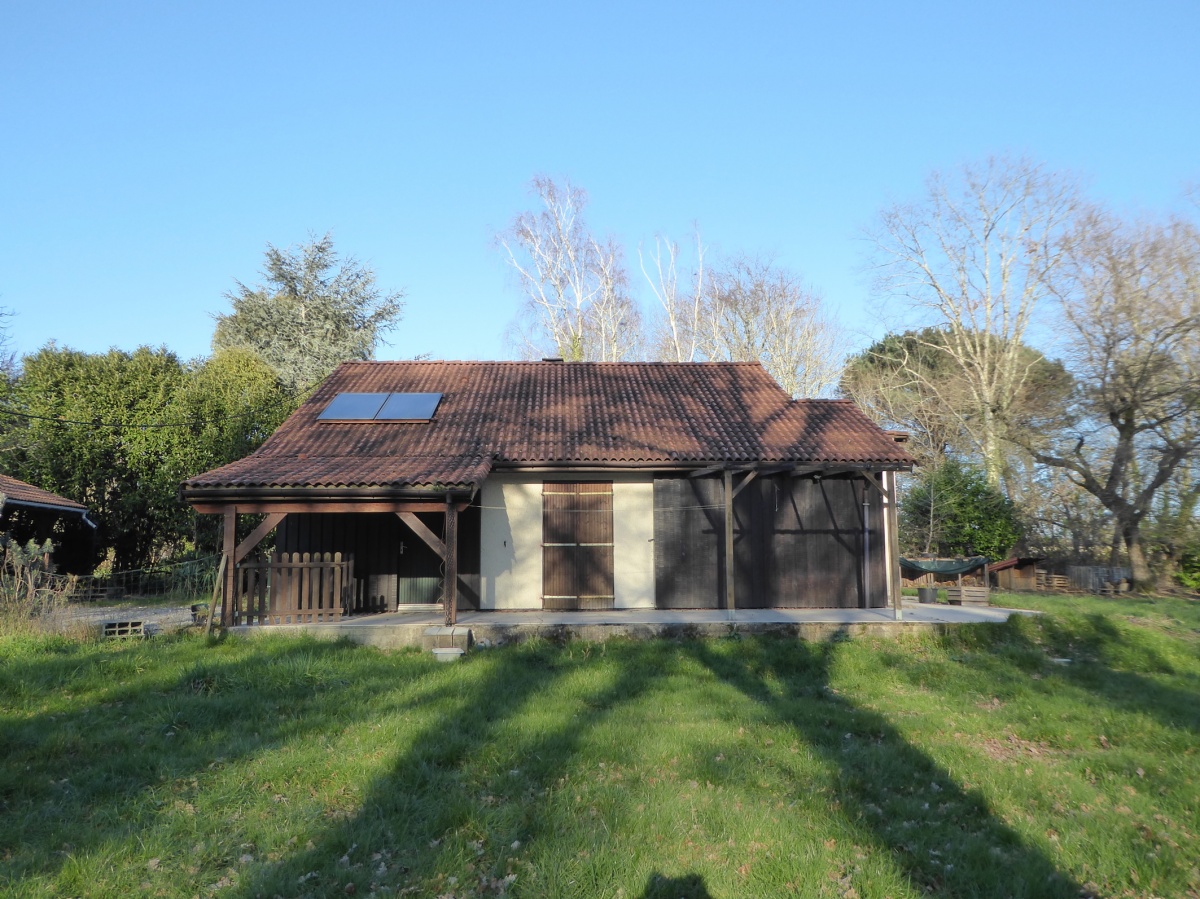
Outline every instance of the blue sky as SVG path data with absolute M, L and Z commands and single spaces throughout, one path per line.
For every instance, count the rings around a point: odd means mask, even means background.
M 1178 205 L 1183 185 L 1200 181 L 1200 2 L 834 3 L 486 3 L 12 2 L 0 8 L 0 303 L 15 313 L 8 326 L 15 350 L 29 353 L 49 340 L 87 351 L 165 344 L 186 359 L 207 353 L 213 322 L 235 280 L 256 283 L 264 249 L 332 230 L 338 248 L 375 267 L 382 287 L 407 290 L 406 317 L 379 357 L 507 358 L 504 332 L 521 300 L 494 243 L 494 233 L 531 202 L 526 185 L 536 172 L 570 179 L 590 192 L 589 223 L 624 243 L 636 274 L 636 247 L 661 231 L 684 240 L 695 220 L 714 251 L 773 252 L 823 293 L 842 322 L 863 341 L 883 328 L 861 269 L 865 251 L 859 232 L 886 201 L 914 197 L 928 172 L 997 153 L 1023 154 L 1085 176 L 1093 196 L 1127 210 L 1155 211 Z

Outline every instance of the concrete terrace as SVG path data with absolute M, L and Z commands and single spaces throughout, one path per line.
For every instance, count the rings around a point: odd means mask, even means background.
M 904 601 L 902 620 L 896 620 L 894 609 L 742 609 L 731 612 L 716 610 L 630 610 L 569 612 L 529 611 L 459 611 L 455 643 L 461 645 L 468 640 L 483 647 L 537 638 L 599 642 L 613 637 L 654 638 L 718 637 L 733 634 L 775 633 L 815 642 L 841 636 L 895 637 L 905 633 L 943 631 L 955 625 L 1005 622 L 1011 615 L 1038 613 L 997 607 L 936 605 Z M 431 647 L 437 639 L 426 632 L 445 623 L 440 607 L 424 607 L 418 610 L 348 618 L 336 623 L 232 627 L 229 632 L 242 634 L 305 633 L 323 639 L 344 639 L 381 648 Z

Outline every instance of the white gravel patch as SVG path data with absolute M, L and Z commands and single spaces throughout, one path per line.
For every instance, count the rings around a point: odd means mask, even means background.
M 160 633 L 178 630 L 194 624 L 190 604 L 181 606 L 105 606 L 71 605 L 67 613 L 71 620 L 98 627 L 110 622 L 143 622 L 147 633 Z

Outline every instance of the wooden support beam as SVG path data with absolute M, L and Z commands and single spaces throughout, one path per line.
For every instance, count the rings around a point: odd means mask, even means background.
M 222 586 L 221 609 L 221 624 L 228 627 L 232 620 L 234 596 L 236 585 L 236 570 L 233 560 L 236 548 L 236 535 L 237 507 L 233 505 L 224 506 L 223 535 L 224 581 Z
M 445 513 L 445 570 L 443 600 L 447 626 L 452 627 L 456 624 L 458 569 L 457 536 L 457 525 L 458 511 L 456 505 L 448 500 Z
M 755 469 L 759 476 L 771 476 L 781 474 L 786 474 L 794 476 L 797 472 L 796 466 L 792 464 L 781 464 L 779 465 L 763 466 Z
M 696 478 L 708 475 L 720 473 L 725 470 L 724 466 L 713 466 L 711 467 L 695 470 L 688 473 L 688 478 Z
M 220 608 L 219 604 L 222 596 L 225 569 L 229 559 L 222 555 L 214 582 L 213 591 L 211 596 L 205 629 L 205 636 L 211 634 L 214 618 L 220 614 Z
M 399 518 L 427 545 L 444 561 L 447 557 L 447 548 L 443 541 L 411 512 L 406 511 L 396 513 Z M 449 502 L 443 509 L 448 508 Z
M 885 560 L 888 579 L 889 595 L 896 620 L 901 620 L 903 616 L 901 593 L 901 580 L 899 544 L 898 510 L 895 472 L 885 472 L 881 476 L 887 489 L 885 496 L 886 510 L 884 521 L 886 554 Z
M 760 473 L 756 470 L 751 470 L 733 491 L 733 496 L 735 497 Z
M 887 485 L 887 473 L 883 472 L 878 472 L 862 471 L 860 473 L 865 480 L 881 494 L 885 499 L 889 498 L 889 489 Z
M 344 513 L 367 512 L 381 513 L 396 512 L 443 512 L 445 504 L 436 500 L 425 502 L 409 501 L 341 500 L 290 500 L 270 501 L 256 500 L 244 502 L 240 501 L 236 503 L 239 514 L 308 513 Z M 226 502 L 197 500 L 190 503 L 195 510 L 202 514 L 223 514 L 231 505 Z M 462 502 L 456 504 L 458 511 L 463 511 L 470 503 Z
M 867 609 L 871 607 L 871 552 L 870 529 L 870 508 L 868 491 L 864 486 L 862 504 L 862 597 L 861 608 Z
M 247 538 L 237 545 L 232 561 L 235 565 L 241 562 L 267 535 L 273 529 L 285 518 L 287 513 L 273 513 L 268 516 Z
M 735 575 L 734 542 L 733 487 L 733 471 L 725 470 L 723 474 L 724 486 L 725 546 L 726 577 L 725 608 L 731 612 L 735 607 Z
M 442 559 L 446 560 L 447 547 L 443 541 L 411 513 L 396 513 L 399 518 Z M 457 578 L 457 583 L 474 595 L 474 590 L 460 574 Z M 455 504 L 455 509 L 460 512 L 463 508 L 462 504 Z

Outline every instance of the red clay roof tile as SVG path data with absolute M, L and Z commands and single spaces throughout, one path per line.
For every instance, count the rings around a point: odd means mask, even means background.
M 0 491 L 8 502 L 19 504 L 33 504 L 39 506 L 47 506 L 66 510 L 86 512 L 87 507 L 82 504 L 55 494 L 6 475 L 0 475 Z
M 342 364 L 252 456 L 188 480 L 185 490 L 254 487 L 449 487 L 478 485 L 491 468 L 560 463 L 586 465 L 786 462 L 907 468 L 914 463 L 904 449 L 847 400 L 792 400 L 757 363 L 368 362 Z M 444 394 L 433 420 L 426 422 L 369 422 L 317 421 L 318 414 L 340 392 L 438 392 Z

